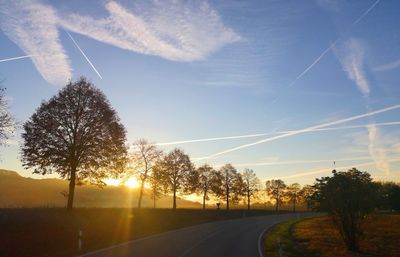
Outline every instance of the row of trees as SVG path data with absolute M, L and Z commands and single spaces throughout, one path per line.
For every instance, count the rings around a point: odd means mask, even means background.
M 186 153 L 179 149 L 175 149 L 165 154 L 153 145 L 144 140 L 137 141 L 134 145 L 133 154 L 128 154 L 128 146 L 126 142 L 126 131 L 116 112 L 111 106 L 105 95 L 91 83 L 84 78 L 80 78 L 78 81 L 69 83 L 56 95 L 47 101 L 43 101 L 29 120 L 24 123 L 22 137 L 24 141 L 21 151 L 21 159 L 25 168 L 32 168 L 34 173 L 45 174 L 56 172 L 60 174 L 62 178 L 70 180 L 69 187 L 67 209 L 72 210 L 74 194 L 76 184 L 87 182 L 99 185 L 104 185 L 104 179 L 111 177 L 128 177 L 134 175 L 140 183 L 138 205 L 140 209 L 146 184 L 150 186 L 154 203 L 164 193 L 173 195 L 173 206 L 175 210 L 177 194 L 188 194 L 195 193 L 203 195 L 203 209 L 211 196 L 226 202 L 226 208 L 229 209 L 231 203 L 236 203 L 245 198 L 250 210 L 251 200 L 260 189 L 260 181 L 252 170 L 246 169 L 241 174 L 231 164 L 227 164 L 217 170 L 206 164 L 196 168 Z M 274 180 L 266 182 L 266 190 L 276 201 L 276 211 L 286 196 L 292 199 L 294 208 L 299 198 L 300 187 L 297 183 L 287 188 L 281 180 Z

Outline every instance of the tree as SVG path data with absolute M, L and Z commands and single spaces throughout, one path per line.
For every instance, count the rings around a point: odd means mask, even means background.
M 140 184 L 140 188 L 137 208 L 141 208 L 141 204 L 144 190 L 144 186 L 149 176 L 157 162 L 161 158 L 162 152 L 158 150 L 156 146 L 150 143 L 144 139 L 140 139 L 134 143 L 134 151 L 131 157 L 131 161 L 133 168 L 133 172 Z
M 238 190 L 238 174 L 236 169 L 230 164 L 225 164 L 227 165 L 222 166 L 219 172 L 221 173 L 222 177 L 222 187 L 224 190 L 224 194 L 226 202 L 226 208 L 228 211 L 230 206 L 229 206 L 231 194 Z M 236 188 L 235 186 L 236 183 Z
M 279 180 L 268 180 L 265 185 L 266 187 L 265 189 L 268 195 L 275 200 L 275 210 L 278 211 L 285 193 L 285 190 L 287 186 L 285 184 L 282 180 L 278 179 Z
M 14 132 L 15 128 L 15 123 L 12 115 L 10 114 L 7 99 L 5 95 L 5 90 L 7 89 L 0 87 L 0 145 L 6 145 L 7 141 Z
M 253 170 L 249 169 L 246 168 L 243 173 L 242 176 L 244 183 L 244 190 L 246 194 L 247 198 L 247 209 L 250 210 L 250 205 L 251 197 L 259 190 L 260 182 Z
M 362 223 L 368 213 L 372 212 L 376 205 L 377 187 L 372 181 L 369 173 L 360 171 L 354 168 L 346 172 L 338 172 L 334 171 L 332 177 L 325 177 L 318 179 L 315 186 L 316 191 L 313 197 L 319 203 L 318 210 L 325 211 L 330 213 L 348 249 L 355 251 L 359 251 L 359 239 L 362 234 Z
M 160 161 L 158 161 L 153 168 L 151 173 L 149 179 L 151 190 L 151 197 L 153 200 L 153 208 L 156 208 L 156 201 L 162 196 L 164 191 L 163 178 L 162 170 L 161 168 Z
M 303 203 L 305 203 L 308 209 L 310 209 L 314 206 L 311 205 L 313 204 L 312 197 L 313 193 L 314 195 L 315 190 L 313 186 L 311 185 L 306 185 L 304 186 L 303 186 L 299 193 L 300 199 Z
M 198 180 L 198 185 L 196 191 L 197 191 L 203 195 L 203 210 L 205 209 L 206 201 L 207 200 L 209 200 L 209 194 L 214 192 L 219 193 L 219 189 L 221 186 L 222 182 L 216 171 L 210 166 L 207 164 L 205 164 L 196 169 Z
M 301 187 L 299 183 L 293 183 L 287 187 L 287 189 L 286 193 L 289 200 L 292 204 L 293 208 L 293 212 L 297 211 L 296 210 L 296 205 L 300 197 L 300 195 Z
M 55 172 L 59 173 L 61 177 L 69 180 L 69 187 L 67 209 L 72 210 L 73 205 L 75 185 L 82 182 L 88 182 L 99 185 L 104 185 L 103 179 L 110 176 L 116 177 L 123 172 L 127 159 L 127 151 L 125 143 L 126 137 L 126 132 L 116 113 L 103 93 L 92 84 L 82 77 L 78 81 L 69 83 L 48 101 L 44 101 L 31 117 L 23 126 L 24 131 L 22 135 L 24 142 L 22 148 L 22 161 L 25 168 L 33 168 L 35 173 L 44 175 Z
M 176 210 L 176 196 L 177 192 L 185 193 L 189 193 L 194 191 L 194 186 L 197 181 L 193 181 L 195 177 L 194 167 L 190 160 L 189 156 L 185 154 L 181 149 L 175 148 L 160 161 L 161 174 L 163 182 L 167 189 L 173 193 L 173 209 Z

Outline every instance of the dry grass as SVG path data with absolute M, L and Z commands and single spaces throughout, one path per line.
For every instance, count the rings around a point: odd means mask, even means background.
M 334 226 L 330 217 L 321 217 L 305 220 L 296 224 L 293 232 L 296 239 L 296 243 L 307 250 L 320 253 L 323 257 L 334 257 L 341 256 L 345 257 L 376 256 L 380 256 L 391 257 L 400 256 L 400 215 L 375 215 L 368 218 L 364 225 L 364 234 L 360 242 L 360 248 L 362 253 L 351 252 L 347 250 L 340 235 Z

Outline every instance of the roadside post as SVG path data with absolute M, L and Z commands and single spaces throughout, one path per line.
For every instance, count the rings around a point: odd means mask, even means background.
M 82 241 L 83 231 L 81 230 L 79 230 L 78 245 L 78 251 L 81 251 L 82 249 Z

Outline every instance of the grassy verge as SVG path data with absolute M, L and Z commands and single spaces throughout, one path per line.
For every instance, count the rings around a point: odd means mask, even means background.
M 363 257 L 380 256 L 391 257 L 400 256 L 400 245 L 399 241 L 400 235 L 400 215 L 386 214 L 382 215 L 373 215 L 368 217 L 364 225 L 364 233 L 360 243 L 361 252 L 352 252 L 347 250 L 340 235 L 334 226 L 329 216 L 306 219 L 299 221 L 290 221 L 273 227 L 265 237 L 265 248 L 266 256 L 279 256 L 276 240 L 280 239 L 282 248 L 285 256 L 312 256 L 335 257 L 339 256 L 348 257 Z
M 46 209 L 0 209 L 0 256 L 15 257 L 26 257 L 30 256 L 41 257 L 47 256 L 56 257 L 62 257 L 73 256 L 81 253 L 103 248 L 108 246 L 143 237 L 175 229 L 207 222 L 250 216 L 273 214 L 273 211 L 257 210 L 248 211 L 238 210 L 227 211 L 188 209 L 179 209 L 175 211 L 168 209 L 118 209 L 114 208 L 104 209 L 76 209 L 71 213 L 67 213 L 65 209 L 48 208 Z M 79 230 L 83 230 L 83 248 L 82 252 L 77 252 Z

